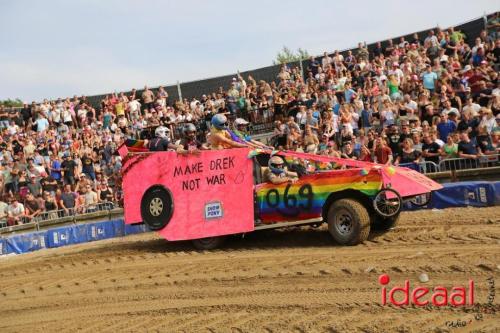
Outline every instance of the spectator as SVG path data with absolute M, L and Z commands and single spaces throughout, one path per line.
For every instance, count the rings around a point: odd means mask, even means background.
M 429 90 L 432 95 L 435 92 L 436 84 L 438 78 L 436 73 L 432 71 L 432 67 L 429 65 L 426 66 L 426 70 L 422 75 L 423 85 L 425 89 Z
M 54 194 L 53 194 L 49 192 L 45 192 L 43 193 L 44 205 L 44 212 L 45 210 L 44 217 L 46 219 L 54 219 L 58 218 L 57 211 L 58 207 Z
M 423 133 L 422 155 L 425 159 L 425 161 L 432 162 L 437 165 L 439 164 L 439 157 L 441 153 L 441 149 L 438 143 L 436 143 L 433 139 L 431 134 L 429 133 Z
M 75 185 L 76 181 L 76 169 L 77 165 L 75 161 L 71 158 L 71 154 L 67 152 L 62 156 L 64 156 L 64 160 L 61 164 L 62 173 L 64 184 Z
M 414 149 L 414 144 L 411 138 L 406 138 L 403 142 L 401 153 L 396 159 L 395 164 L 396 165 L 404 164 L 413 169 L 418 170 L 418 164 L 420 160 L 421 153 L 417 150 Z M 412 163 L 414 165 L 407 165 Z
M 400 155 L 401 146 L 402 138 L 401 140 L 401 135 L 399 132 L 399 128 L 395 125 L 391 125 L 387 134 L 387 139 L 390 149 L 391 149 L 394 160 Z
M 144 107 L 145 105 L 145 110 L 148 110 L 154 107 L 154 103 L 153 105 L 154 99 L 154 93 L 146 86 L 145 85 L 144 90 L 141 96 L 143 101 Z
M 7 226 L 7 214 L 6 210 L 8 206 L 8 205 L 4 200 L 2 197 L 0 200 L 0 227 L 4 227 Z
M 383 138 L 378 138 L 375 144 L 374 154 L 375 158 L 375 163 L 383 164 L 387 165 L 391 163 L 393 159 L 392 150 L 387 145 L 387 141 Z
M 77 194 L 73 192 L 72 192 L 70 184 L 66 184 L 64 188 L 64 190 L 61 194 L 59 203 L 60 207 L 64 210 L 66 216 L 73 215 L 75 211 L 76 205 Z
M 26 210 L 25 213 L 25 218 L 29 221 L 34 221 L 43 211 L 44 207 L 40 207 L 38 202 L 35 198 L 35 197 L 32 193 L 28 193 L 26 197 L 25 204 L 24 206 Z
M 35 175 L 33 174 L 29 176 L 30 181 L 27 185 L 29 192 L 30 193 L 34 196 L 37 196 L 41 194 L 42 192 L 42 187 L 39 181 Z
M 9 204 L 6 209 L 7 219 L 7 224 L 10 226 L 21 224 L 25 224 L 25 210 L 24 206 L 20 203 L 18 198 L 15 196 L 9 198 Z
M 99 184 L 97 193 L 98 195 L 98 200 L 101 202 L 112 202 L 113 200 L 113 192 L 111 188 L 109 187 L 107 182 L 101 182 L 103 183 Z
M 88 153 L 84 153 L 82 159 L 82 172 L 86 175 L 93 181 L 95 181 L 96 177 L 95 173 L 94 166 L 95 161 L 90 157 Z
M 477 165 L 474 160 L 478 159 L 482 152 L 478 148 L 478 146 L 471 141 L 467 132 L 461 132 L 460 137 L 460 141 L 458 144 L 458 157 L 465 159 L 461 164 L 461 168 L 475 167 Z
M 485 127 L 486 130 L 489 136 L 493 130 L 493 129 L 496 125 L 496 120 L 491 110 L 486 108 L 484 108 L 480 110 L 482 110 L 482 114 L 483 116 L 479 125 L 479 127 Z
M 449 135 L 450 134 L 456 130 L 456 124 L 448 119 L 448 114 L 446 113 L 442 113 L 440 117 L 440 121 L 437 125 L 437 129 L 439 134 L 439 138 L 443 141 L 446 141 Z
M 453 159 L 458 157 L 458 144 L 453 141 L 453 137 L 450 133 L 447 137 L 445 145 L 443 145 L 441 153 L 444 159 Z
M 97 210 L 97 205 L 99 200 L 98 197 L 97 193 L 93 190 L 92 186 L 90 184 L 86 186 L 86 187 L 82 194 L 83 200 L 83 204 L 85 208 L 85 212 L 93 212 Z

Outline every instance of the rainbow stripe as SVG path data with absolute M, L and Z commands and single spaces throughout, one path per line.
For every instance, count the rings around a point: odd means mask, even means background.
M 130 152 L 146 152 L 150 150 L 148 148 L 144 146 L 144 140 L 127 139 L 125 142 L 125 144 Z
M 375 195 L 382 185 L 382 179 L 380 173 L 374 170 L 365 175 L 361 174 L 359 169 L 349 169 L 347 170 L 338 170 L 302 176 L 298 182 L 294 184 L 284 184 L 276 185 L 269 183 L 260 184 L 256 186 L 257 203 L 259 211 L 259 217 L 263 223 L 269 223 L 287 221 L 293 221 L 321 217 L 323 206 L 330 194 L 336 192 L 349 189 L 356 190 L 370 197 Z

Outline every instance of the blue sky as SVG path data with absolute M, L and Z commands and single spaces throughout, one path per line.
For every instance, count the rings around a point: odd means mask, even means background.
M 89 95 L 139 88 L 147 84 L 151 86 L 196 80 L 270 65 L 283 44 L 293 49 L 301 47 L 314 54 L 352 47 L 359 41 L 371 42 L 436 26 L 445 27 L 463 22 L 500 9 L 500 0 L 448 1 L 365 0 L 351 1 L 272 1 L 254 0 L 245 2 L 220 0 L 203 1 L 137 0 L 0 0 L 0 99 L 17 98 L 28 101 L 84 94 Z

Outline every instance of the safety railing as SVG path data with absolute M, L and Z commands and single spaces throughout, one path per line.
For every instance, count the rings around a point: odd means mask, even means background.
M 417 163 L 404 163 L 398 165 L 400 166 L 409 168 L 425 174 L 441 172 L 446 172 L 460 170 L 482 169 L 496 167 L 500 167 L 500 154 L 489 154 L 487 155 L 483 155 L 476 158 L 449 158 L 441 159 L 437 164 L 430 161 L 424 161 Z
M 495 167 L 500 166 L 499 160 L 500 154 L 491 154 L 489 155 L 483 155 L 476 158 L 454 158 L 442 159 L 439 163 L 439 167 L 440 171 L 450 171 L 472 169 L 481 169 Z
M 429 173 L 440 172 L 440 168 L 439 165 L 431 161 L 422 161 L 418 163 L 402 163 L 398 165 L 401 167 L 406 167 L 424 174 Z
M 104 212 L 108 213 L 118 207 L 114 202 L 103 202 L 99 203 L 65 209 L 46 211 L 39 214 L 31 218 L 26 217 L 24 216 L 20 217 L 16 224 L 9 226 L 6 218 L 0 219 L 0 233 L 33 228 L 39 230 L 41 226 L 68 222 L 76 220 L 83 220 L 94 215 L 101 216 Z

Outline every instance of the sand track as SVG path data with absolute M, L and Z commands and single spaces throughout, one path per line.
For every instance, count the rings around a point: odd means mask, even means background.
M 371 235 L 369 241 L 354 247 L 341 247 L 334 244 L 325 227 L 314 229 L 307 227 L 273 231 L 265 231 L 229 239 L 223 249 L 206 252 L 194 251 L 189 242 L 168 244 L 153 233 L 48 250 L 14 257 L 0 259 L 0 332 L 48 331 L 69 332 L 125 332 L 148 331 L 173 332 L 316 332 L 464 332 L 500 332 L 500 306 L 498 290 L 500 279 L 500 208 L 480 209 L 451 209 L 437 212 L 427 211 L 404 213 L 399 225 L 388 233 Z M 476 282 L 476 304 L 483 310 L 483 320 L 475 320 L 473 309 L 410 306 L 405 308 L 381 306 L 378 276 L 382 273 L 389 274 L 393 282 L 401 286 L 406 278 L 414 285 L 419 285 L 418 276 L 425 271 L 430 279 L 426 286 L 465 285 L 470 278 Z M 493 308 L 486 305 L 489 288 L 486 280 L 491 277 L 495 278 L 497 290 Z M 466 328 L 448 328 L 445 321 L 466 321 Z

